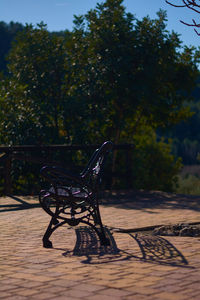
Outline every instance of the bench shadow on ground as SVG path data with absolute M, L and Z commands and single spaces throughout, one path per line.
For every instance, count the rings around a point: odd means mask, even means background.
M 85 226 L 83 226 L 76 229 L 76 244 L 73 251 L 65 251 L 62 256 L 69 256 L 71 255 L 76 256 L 83 257 L 82 263 L 87 264 L 96 264 L 109 263 L 118 261 L 131 260 L 139 260 L 144 262 L 148 262 L 179 267 L 188 267 L 188 263 L 186 259 L 180 251 L 171 243 L 166 239 L 162 237 L 158 236 L 154 236 L 150 234 L 143 234 L 121 233 L 120 234 L 125 234 L 132 239 L 137 243 L 139 247 L 135 247 L 127 250 L 119 249 L 114 238 L 114 234 L 106 227 L 106 234 L 110 241 L 110 246 L 101 246 L 98 238 L 94 230 Z M 134 249 L 138 248 L 139 251 Z M 60 250 L 65 250 L 63 249 L 57 249 Z
M 151 212 L 151 209 L 155 208 L 170 209 L 188 209 L 196 211 L 200 211 L 200 196 L 177 194 L 170 193 L 158 191 L 133 191 L 104 192 L 102 195 L 102 199 L 101 203 L 106 206 L 112 206 L 125 209 L 130 209 L 141 210 Z M 152 213 L 156 213 L 153 210 Z

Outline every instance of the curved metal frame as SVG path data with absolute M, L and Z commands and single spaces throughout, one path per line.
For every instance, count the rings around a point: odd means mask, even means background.
M 67 223 L 71 226 L 75 226 L 81 223 L 87 224 L 93 228 L 98 235 L 102 245 L 109 245 L 109 241 L 106 237 L 101 218 L 99 207 L 98 195 L 100 182 L 104 163 L 107 155 L 112 150 L 112 142 L 108 141 L 103 143 L 101 147 L 95 151 L 83 172 L 77 175 L 68 173 L 65 169 L 55 166 L 46 166 L 41 169 L 41 174 L 50 184 L 50 188 L 47 190 L 41 190 L 39 196 L 39 200 L 42 207 L 51 217 L 49 224 L 43 237 L 43 246 L 46 248 L 52 248 L 52 243 L 49 239 L 52 233 L 59 227 Z

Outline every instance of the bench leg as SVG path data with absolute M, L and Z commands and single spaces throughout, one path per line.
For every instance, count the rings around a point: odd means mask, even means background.
M 52 225 L 54 224 L 55 220 L 56 219 L 52 218 L 47 228 L 42 240 L 43 240 L 43 247 L 46 248 L 51 248 L 53 247 L 52 243 L 49 239 L 53 231 L 52 230 Z
M 99 207 L 98 205 L 95 211 L 95 216 L 96 214 L 95 219 L 96 219 L 95 222 L 96 223 L 100 226 L 100 228 L 96 230 L 98 234 L 101 244 L 101 245 L 105 246 L 109 246 L 110 245 L 110 241 L 106 236 L 104 228 L 102 222 L 100 213 L 99 208 Z
M 53 248 L 52 242 L 51 241 L 47 239 L 48 240 L 44 239 L 43 240 L 43 247 L 46 248 Z

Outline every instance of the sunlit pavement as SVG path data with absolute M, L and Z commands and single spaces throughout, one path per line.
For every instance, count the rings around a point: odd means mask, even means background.
M 101 208 L 102 219 L 112 246 L 106 247 L 100 246 L 99 242 L 94 233 L 89 228 L 84 226 L 73 228 L 66 226 L 59 229 L 52 234 L 53 249 L 43 249 L 41 240 L 49 220 L 48 215 L 39 207 L 37 198 L 31 197 L 0 197 L 0 203 L 0 289 L 0 299 L 81 299 L 85 300 L 134 299 L 170 300 L 177 299 L 200 299 L 200 237 L 153 236 L 150 232 L 119 232 L 118 229 L 130 229 L 162 224 L 169 224 L 195 222 L 200 221 L 200 197 L 193 197 L 179 196 L 163 193 L 130 192 L 104 196 Z

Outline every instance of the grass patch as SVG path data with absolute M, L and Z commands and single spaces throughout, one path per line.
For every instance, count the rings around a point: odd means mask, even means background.
M 197 175 L 187 174 L 183 177 L 180 175 L 178 178 L 178 186 L 176 189 L 176 193 L 182 194 L 199 195 L 200 195 L 200 177 Z

